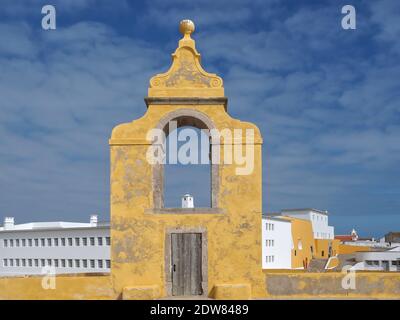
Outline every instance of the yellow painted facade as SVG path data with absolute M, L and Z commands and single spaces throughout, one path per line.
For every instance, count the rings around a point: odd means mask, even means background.
M 360 252 L 371 251 L 371 248 L 366 246 L 361 246 L 351 245 L 341 244 L 341 242 L 338 246 L 338 254 L 352 254 L 356 252 Z
M 291 255 L 292 267 L 293 269 L 306 268 L 310 262 L 312 258 L 313 254 L 312 253 L 315 247 L 314 239 L 313 236 L 312 225 L 310 221 L 286 216 L 279 216 L 282 218 L 291 221 L 291 225 L 293 245 Z
M 315 239 L 315 250 L 313 256 L 318 259 L 326 259 L 339 253 L 338 249 L 340 244 L 340 240 L 334 239 Z
M 202 232 L 206 246 L 203 253 L 204 295 L 211 296 L 216 292 L 217 296 L 229 298 L 244 298 L 244 292 L 248 292 L 248 297 L 262 297 L 265 293 L 265 282 L 261 267 L 261 245 L 262 175 L 261 156 L 262 138 L 256 125 L 232 118 L 227 112 L 222 79 L 216 75 L 205 72 L 200 66 L 200 56 L 190 35 L 192 26 L 188 21 L 181 29 L 184 36 L 174 54 L 171 68 L 165 73 L 154 76 L 150 81 L 148 104 L 147 112 L 139 119 L 118 126 L 113 129 L 110 141 L 111 153 L 111 200 L 112 278 L 114 287 L 119 293 L 130 287 L 129 291 L 143 292 L 143 288 L 148 288 L 147 292 L 157 292 L 160 297 L 169 296 L 171 277 L 169 273 L 170 239 L 169 232 Z M 216 185 L 213 191 L 213 207 L 204 209 L 198 208 L 194 211 L 184 212 L 179 209 L 166 210 L 158 203 L 157 193 L 161 187 L 162 180 L 157 180 L 157 172 L 160 168 L 147 162 L 146 156 L 150 143 L 145 137 L 152 128 L 163 128 L 168 121 L 175 119 L 196 124 L 197 119 L 209 129 L 229 129 L 254 130 L 254 171 L 248 175 L 236 175 L 237 166 L 233 164 L 224 164 L 224 152 L 220 149 L 221 164 L 216 167 L 213 172 L 217 178 L 212 182 Z M 234 145 L 241 145 L 246 141 L 244 139 L 220 140 L 221 147 L 227 144 Z

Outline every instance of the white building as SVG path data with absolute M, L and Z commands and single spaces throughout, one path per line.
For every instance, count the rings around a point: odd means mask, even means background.
M 324 211 L 308 208 L 304 209 L 285 209 L 281 211 L 281 215 L 288 216 L 300 219 L 308 220 L 312 222 L 312 227 L 315 239 L 334 239 L 334 227 L 328 225 L 328 211 Z
M 278 217 L 263 215 L 262 220 L 262 269 L 291 269 L 291 252 L 293 244 L 292 237 L 291 222 L 288 220 L 282 219 Z
M 356 252 L 356 256 L 355 258 L 357 262 L 351 269 L 354 270 L 382 271 L 400 271 L 400 247 L 396 247 L 391 249 L 382 251 L 376 251 Z
M 21 224 L 14 224 L 14 218 L 10 217 L 5 218 L 3 227 L 0 227 L 0 276 L 34 275 L 43 273 L 43 268 L 54 267 L 56 274 L 69 273 L 83 273 L 110 272 L 110 227 L 108 223 L 97 223 L 97 216 L 91 216 L 90 223 L 60 222 L 36 222 Z
M 194 201 L 193 197 L 189 194 L 185 194 L 182 198 L 182 208 L 194 208 Z

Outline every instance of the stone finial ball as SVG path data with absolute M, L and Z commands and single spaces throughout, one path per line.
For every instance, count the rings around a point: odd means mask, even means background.
M 179 28 L 180 32 L 184 35 L 193 33 L 195 29 L 195 25 L 194 25 L 193 21 L 189 20 L 190 19 L 185 19 L 180 22 Z

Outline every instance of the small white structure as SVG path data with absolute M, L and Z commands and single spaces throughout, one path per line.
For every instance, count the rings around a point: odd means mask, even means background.
M 5 218 L 3 227 L 0 227 L 0 276 L 18 276 L 42 274 L 49 266 L 54 267 L 56 274 L 110 272 L 111 265 L 110 256 L 110 227 L 108 223 L 98 223 L 97 216 L 91 215 L 89 223 L 61 222 L 36 222 L 21 224 L 14 224 L 14 218 L 10 217 Z
M 193 197 L 189 194 L 185 194 L 182 198 L 182 208 L 194 208 L 194 201 Z
M 357 233 L 355 229 L 353 228 L 351 232 L 352 239 L 353 241 L 357 241 L 358 239 L 359 238 Z
M 97 226 L 98 222 L 98 216 L 96 215 L 91 215 L 90 218 L 90 226 L 95 227 Z
M 291 221 L 274 216 L 263 215 L 262 220 L 262 269 L 291 269 L 292 265 L 291 264 L 292 236 Z
M 391 249 L 383 251 L 378 251 L 356 252 L 356 258 L 357 263 L 350 269 L 355 270 L 384 271 L 395 271 L 400 272 L 400 247 L 396 247 Z
M 14 228 L 14 217 L 5 217 L 4 219 L 4 223 L 3 228 L 6 230 L 10 230 Z
M 281 215 L 286 216 L 294 217 L 295 218 L 307 220 L 311 221 L 314 237 L 316 239 L 334 239 L 334 227 L 328 225 L 328 211 L 323 211 L 315 209 L 309 208 L 304 209 L 285 209 L 281 211 Z

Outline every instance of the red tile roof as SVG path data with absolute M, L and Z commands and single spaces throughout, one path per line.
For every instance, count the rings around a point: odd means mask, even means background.
M 333 238 L 343 241 L 351 241 L 353 240 L 353 236 L 351 235 L 335 235 L 335 237 Z

